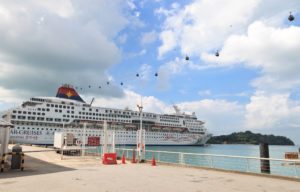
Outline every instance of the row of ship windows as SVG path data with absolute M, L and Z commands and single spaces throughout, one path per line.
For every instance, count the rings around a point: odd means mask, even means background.
M 58 108 L 71 109 L 69 108 L 74 109 L 74 108 L 75 107 L 71 106 L 72 107 L 63 105 L 52 104 L 48 104 L 45 106 L 50 107 Z
M 163 122 L 168 122 L 179 123 L 179 119 L 178 121 L 176 120 L 162 119 L 159 120 Z
M 29 128 L 28 126 L 27 130 L 42 130 L 57 131 L 57 129 L 47 128 Z M 157 136 L 147 136 L 147 138 L 167 138 L 167 136 L 165 135 L 157 135 L 159 136 L 155 135 Z M 116 135 L 116 137 L 121 137 L 136 138 L 136 135 Z M 99 136 L 99 134 L 86 134 L 86 136 Z M 83 134 L 77 133 L 79 134 L 75 134 L 78 136 L 82 136 L 85 134 Z M 21 128 L 22 127 L 17 127 L 18 130 L 20 130 Z M 23 127 L 22 129 L 24 130 L 27 128 Z
M 14 114 L 19 113 L 17 114 L 41 115 L 45 115 L 45 113 L 26 111 L 16 111 L 14 110 L 13 112 Z M 115 116 L 119 117 L 130 118 L 129 116 L 124 115 L 124 114 L 133 115 L 139 116 L 138 115 L 140 114 L 136 113 L 124 112 L 123 111 L 123 115 L 119 115 L 115 115 L 109 114 L 109 116 Z M 79 114 L 84 114 L 96 116 L 108 116 L 105 114 L 91 113 L 79 112 Z M 52 106 L 54 107 L 65 108 L 69 109 L 70 108 L 69 106 L 56 105 L 52 104 L 47 104 L 48 107 L 48 105 L 52 107 Z M 143 114 L 143 117 L 156 118 L 156 115 L 150 114 Z M 45 111 L 49 112 L 51 110 L 48 108 L 37 108 L 38 111 Z M 169 120 L 160 119 L 162 120 L 160 121 L 164 121 L 179 122 L 177 117 L 177 121 Z M 60 109 L 56 109 L 53 111 L 57 112 L 62 113 L 62 110 Z M 107 110 L 104 112 L 109 113 L 110 111 L 110 113 L 114 112 L 111 110 Z M 68 110 L 67 113 L 71 113 L 74 114 L 74 111 L 70 111 Z M 117 114 L 118 114 L 117 111 L 113 111 Z M 96 112 L 98 112 L 98 109 L 96 109 Z M 71 107 L 72 110 L 74 107 Z M 83 110 L 86 108 L 82 108 Z M 90 107 L 90 111 L 92 111 L 91 109 Z M 121 112 L 118 113 L 121 114 Z
M 117 117 L 126 118 L 130 118 L 130 116 L 124 115 L 120 115 L 108 114 L 94 113 L 89 113 L 81 112 L 83 113 L 79 112 L 79 114 L 86 115 L 100 116 L 109 117 Z
M 82 119 L 80 118 L 87 119 L 102 120 L 106 120 L 103 118 L 90 117 L 86 116 L 80 116 L 74 115 L 76 116 L 72 115 L 71 116 L 69 115 L 63 115 L 63 117 L 71 118 L 69 117 L 74 118 L 78 119 L 76 118 Z M 110 114 L 108 117 L 112 118 L 115 116 L 110 116 Z M 127 122 L 127 120 L 123 121 L 126 122 Z M 111 120 L 113 119 L 108 119 Z
M 55 109 L 55 113 L 56 112 L 62 113 L 62 110 Z M 73 114 L 74 114 L 74 111 L 70 111 L 68 109 L 67 113 L 71 113 L 70 112 Z
M 201 124 L 199 123 L 186 123 L 187 126 L 201 126 Z
M 185 121 L 189 122 L 193 122 L 198 119 L 194 117 L 187 117 L 185 118 L 186 120 Z
M 195 129 L 191 130 L 193 129 L 189 129 L 194 132 L 199 132 L 204 130 L 202 130 Z
M 105 113 L 109 113 L 120 114 L 127 115 L 125 114 L 130 115 L 140 116 L 139 115 L 139 113 L 135 112 L 127 112 L 123 111 L 125 112 L 113 110 L 105 110 Z M 156 115 L 152 114 L 143 113 L 143 117 L 156 118 Z M 90 111 L 92 111 L 90 107 L 89 110 Z M 96 109 L 96 112 L 98 112 L 98 109 Z M 83 110 L 85 109 L 83 108 L 82 108 Z
M 113 110 L 105 110 L 105 113 L 124 114 L 123 115 L 127 114 L 128 115 L 134 115 L 138 116 L 140 114 L 136 112 L 125 112 Z M 73 105 L 72 107 L 63 105 L 49 104 L 45 105 L 48 107 L 62 108 L 67 109 L 74 109 Z M 156 118 L 156 115 L 152 114 L 143 114 L 143 116 L 147 117 L 151 117 Z M 82 110 L 84 111 L 87 110 L 91 112 L 93 111 L 92 108 L 84 108 L 83 106 Z M 99 109 L 95 109 L 95 112 L 99 112 Z M 57 110 L 60 112 L 61 112 L 61 110 Z M 79 114 L 81 113 L 80 111 Z
M 201 126 L 187 126 L 187 128 L 192 129 L 190 130 L 196 129 L 200 127 L 203 127 Z
M 129 123 L 132 121 L 130 120 L 117 119 L 105 118 L 99 118 L 91 117 L 79 116 L 79 119 L 94 120 L 98 120 L 102 121 L 106 120 L 108 121 L 123 122 Z
M 83 116 L 79 116 L 79 119 L 94 120 L 106 120 L 111 121 L 124 122 L 128 123 L 132 122 L 130 120 L 116 119 L 103 118 L 87 117 Z M 52 118 L 47 118 L 46 117 L 46 121 L 63 122 L 61 121 L 65 122 L 69 122 L 69 119 Z M 28 116 L 27 119 L 28 120 L 35 120 L 35 119 L 39 121 L 44 121 L 45 119 L 44 117 L 38 117 L 36 118 L 32 116 Z M 25 120 L 26 118 L 26 116 L 12 116 L 12 119 L 18 119 Z M 74 117 L 74 116 L 71 116 L 73 119 Z M 77 117 L 76 115 L 75 118 L 78 118 Z
M 32 115 L 30 114 L 35 115 L 45 115 L 45 113 L 35 112 L 28 111 L 27 113 L 27 111 L 23 111 L 22 113 L 22 111 L 18 111 L 17 113 L 17 111 L 13 111 L 13 114 L 18 114 L 16 113 L 21 114 L 25 114 Z
M 116 117 L 130 118 L 130 116 L 127 116 L 131 114 L 129 113 L 127 113 L 128 115 L 124 115 L 125 113 L 124 111 L 122 116 L 122 114 L 110 114 L 112 113 L 108 114 L 94 113 L 89 112 L 91 113 L 87 112 L 79 112 L 79 114 L 86 115 L 101 116 Z M 154 117 L 148 114 L 144 115 L 146 114 L 141 115 L 144 117 Z M 135 113 L 133 113 L 130 115 L 136 115 L 136 116 L 139 114 Z
M 47 130 L 52 131 L 57 131 L 57 129 L 55 128 L 31 128 L 27 127 L 27 129 L 27 130 L 31 130 L 29 129 L 34 130 L 44 130 L 49 131 Z M 17 127 L 18 130 L 22 129 L 25 130 L 26 128 L 24 127 Z
M 164 119 L 168 121 L 175 120 L 175 121 L 179 121 L 179 118 L 178 117 L 168 116 L 160 116 L 161 121 L 163 119 Z
M 166 126 L 170 126 L 181 127 L 181 125 L 175 124 L 164 123 L 160 123 L 160 125 Z
M 109 114 L 93 113 L 83 112 L 79 112 L 80 116 L 81 114 L 84 115 L 98 116 L 113 117 L 117 117 L 126 118 L 130 118 L 130 116 L 125 115 Z M 60 113 L 64 112 L 63 111 L 59 109 L 55 109 L 55 112 Z M 74 111 L 69 111 L 68 109 L 67 113 L 71 113 L 74 114 Z M 147 114 L 145 114 L 147 115 L 143 114 L 143 117 L 150 117 Z
M 134 135 L 116 135 L 116 137 L 123 137 L 126 138 L 124 137 L 129 138 L 136 138 L 136 136 Z M 168 138 L 165 136 L 147 136 L 147 138 Z M 86 134 L 86 136 L 99 136 L 99 134 Z M 78 136 L 82 136 L 85 134 L 75 134 Z
M 45 119 L 44 117 L 37 117 L 31 116 L 27 116 L 27 120 L 33 120 L 37 119 L 39 121 L 44 121 Z M 17 117 L 13 115 L 12 116 L 11 118 L 14 119 L 20 119 L 25 120 L 26 118 L 26 116 L 17 116 Z M 58 118 L 55 118 L 54 121 L 57 122 L 61 122 L 62 120 Z M 47 121 L 53 121 L 53 118 L 46 118 L 46 122 Z M 70 120 L 65 119 L 67 120 L 63 120 L 67 122 Z
M 23 130 L 21 129 L 26 130 L 24 129 L 31 130 L 29 129 L 34 130 L 38 130 L 55 131 L 60 130 L 62 129 L 52 128 L 34 128 L 26 127 L 28 128 L 24 127 L 17 127 L 18 130 Z M 154 133 L 151 134 L 149 133 L 148 132 L 147 137 L 156 137 L 154 136 L 149 136 L 152 135 L 159 135 L 161 137 L 165 137 L 168 135 L 165 133 L 161 133 L 158 132 Z M 117 136 L 119 134 L 133 134 L 129 132 L 118 132 Z M 75 132 L 83 132 L 83 130 L 81 129 L 77 129 L 79 130 L 72 130 Z M 96 130 L 94 130 L 86 130 L 86 132 L 92 132 Z M 135 135 L 131 137 L 136 137 Z

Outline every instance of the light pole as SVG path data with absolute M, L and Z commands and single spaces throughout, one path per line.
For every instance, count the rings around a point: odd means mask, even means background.
M 85 149 L 86 137 L 86 127 L 87 125 L 85 121 L 83 126 L 84 126 L 83 132 L 82 143 L 82 156 L 85 156 L 85 151 L 84 147 Z
M 138 143 L 137 147 L 138 155 L 139 162 L 143 161 L 144 159 L 144 145 L 143 136 L 142 121 L 142 112 L 143 108 L 142 103 L 142 95 L 141 97 L 141 105 L 137 105 L 138 108 L 140 113 L 140 128 L 138 132 Z
M 142 118 L 143 114 L 142 95 L 141 96 L 141 105 L 137 105 L 138 109 L 140 113 L 140 128 L 137 132 L 137 149 L 139 162 L 144 162 L 145 160 L 145 146 L 146 134 L 146 130 L 143 130 L 142 127 Z M 140 78 L 140 74 L 138 72 L 136 75 L 137 78 Z M 153 75 L 156 77 L 158 77 L 158 73 L 157 72 Z

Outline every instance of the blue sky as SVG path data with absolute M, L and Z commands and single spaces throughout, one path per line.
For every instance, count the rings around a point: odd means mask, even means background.
M 300 49 L 300 2 L 293 0 L 249 0 L 245 1 L 225 0 L 221 2 L 217 0 L 196 0 L 182 1 L 144 0 L 140 1 L 130 0 L 102 1 L 63 0 L 59 1 L 49 1 L 16 3 L 12 1 L 0 3 L 0 31 L 2 35 L 2 42 L 0 46 L 0 94 L 0 110 L 20 105 L 23 101 L 33 96 L 54 96 L 58 87 L 65 82 L 84 89 L 80 93 L 88 102 L 95 96 L 95 105 L 121 108 L 128 107 L 134 109 L 142 96 L 145 110 L 160 113 L 171 113 L 173 103 L 188 113 L 195 112 L 198 118 L 206 122 L 206 127 L 215 135 L 225 134 L 237 131 L 250 130 L 256 132 L 281 134 L 289 137 L 299 144 L 300 126 L 300 75 L 299 55 Z M 287 20 L 290 10 L 296 18 L 293 22 Z M 220 54 L 219 58 L 214 55 L 217 50 Z M 189 55 L 189 61 L 184 60 Z M 110 85 L 105 85 L 108 80 Z

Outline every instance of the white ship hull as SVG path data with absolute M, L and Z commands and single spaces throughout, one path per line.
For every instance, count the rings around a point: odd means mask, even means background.
M 204 122 L 197 119 L 195 113 L 191 114 L 181 113 L 177 106 L 174 106 L 176 114 L 159 114 L 142 111 L 136 111 L 128 109 L 119 109 L 100 107 L 96 107 L 86 103 L 83 100 L 72 86 L 68 85 L 63 85 L 58 89 L 56 97 L 34 97 L 29 100 L 24 102 L 21 106 L 15 108 L 7 111 L 2 117 L 7 121 L 12 123 L 14 127 L 11 131 L 11 142 L 15 143 L 32 144 L 37 144 L 54 145 L 54 132 L 65 132 L 72 133 L 79 141 L 85 134 L 87 138 L 89 137 L 99 137 L 101 145 L 103 137 L 103 127 L 105 120 L 110 128 L 115 131 L 115 144 L 120 145 L 136 145 L 136 133 L 140 128 L 141 124 L 146 133 L 145 137 L 147 145 L 204 145 L 211 136 L 204 126 Z M 87 124 L 85 133 L 83 133 L 83 123 Z
M 207 135 L 187 133 L 181 133 L 159 132 L 146 132 L 146 141 L 145 141 L 147 145 L 204 145 L 211 136 Z M 23 130 L 11 129 L 10 141 L 14 143 L 27 144 L 53 145 L 54 139 L 54 131 L 39 130 L 41 131 L 31 130 Z M 136 145 L 136 131 L 127 131 L 115 131 L 115 141 L 116 145 Z M 69 133 L 73 133 L 76 138 L 80 140 L 87 140 L 89 136 L 93 137 L 94 136 L 100 137 L 100 144 L 102 144 L 103 132 L 104 131 L 86 130 L 87 135 L 85 139 L 83 139 L 82 132 L 76 129 L 68 129 L 67 132 Z

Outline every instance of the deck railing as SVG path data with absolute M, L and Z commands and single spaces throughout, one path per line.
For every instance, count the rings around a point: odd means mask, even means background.
M 188 166 L 194 166 L 199 167 L 210 168 L 243 172 L 251 173 L 266 174 L 296 178 L 300 178 L 300 160 L 295 159 L 295 160 L 268 158 L 251 157 L 243 156 L 235 156 L 227 155 L 209 154 L 187 153 L 179 152 L 161 151 L 151 150 L 146 150 L 145 156 L 146 160 L 151 160 L 154 155 L 157 162 L 160 162 L 174 164 Z M 116 151 L 119 156 L 125 155 L 127 159 L 132 159 L 132 153 L 134 149 L 122 148 L 116 148 Z M 270 164 L 265 163 L 269 160 Z M 263 165 L 263 171 L 260 169 Z

